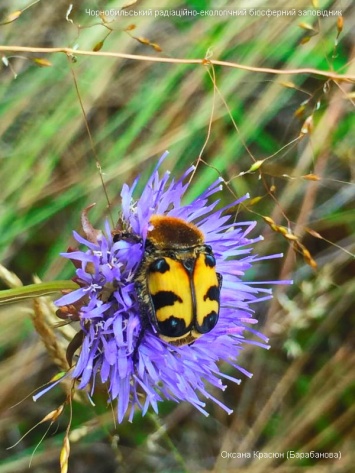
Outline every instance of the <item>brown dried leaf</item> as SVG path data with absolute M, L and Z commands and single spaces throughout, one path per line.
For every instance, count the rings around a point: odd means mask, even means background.
M 87 238 L 91 243 L 97 243 L 98 241 L 98 237 L 102 235 L 101 231 L 94 228 L 90 222 L 88 218 L 88 211 L 93 208 L 96 204 L 94 203 L 84 209 L 81 214 L 81 222 L 83 230 L 84 231 Z

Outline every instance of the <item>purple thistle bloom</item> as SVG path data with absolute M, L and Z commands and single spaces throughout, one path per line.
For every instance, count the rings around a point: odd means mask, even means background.
M 218 179 L 189 205 L 182 205 L 181 200 L 188 186 L 186 179 L 195 169 L 191 166 L 180 180 L 174 181 L 167 172 L 160 178 L 159 170 L 164 154 L 146 185 L 139 200 L 134 200 L 133 195 L 137 180 L 130 186 L 124 185 L 121 194 L 122 200 L 121 221 L 123 230 L 136 236 L 136 240 L 122 238 L 115 242 L 107 223 L 105 234 L 91 228 L 95 235 L 88 233 L 88 224 L 83 226 L 88 238 L 84 239 L 74 232 L 76 240 L 88 248 L 84 251 L 74 251 L 62 255 L 76 262 L 77 269 L 75 279 L 81 287 L 55 301 L 58 307 L 77 304 L 77 314 L 83 333 L 81 350 L 70 376 L 79 381 L 79 389 L 90 387 L 94 392 L 96 375 L 108 386 L 109 402 L 117 399 L 119 423 L 128 412 L 130 421 L 138 408 L 144 416 L 150 406 L 158 413 L 158 402 L 165 399 L 189 402 L 206 415 L 204 398 L 211 399 L 229 413 L 233 412 L 208 392 L 208 387 L 226 388 L 221 380 L 226 379 L 239 383 L 239 379 L 223 374 L 217 363 L 224 361 L 246 375 L 252 375 L 237 365 L 237 357 L 244 343 L 252 343 L 265 347 L 268 339 L 248 326 L 257 322 L 253 317 L 252 304 L 271 298 L 271 290 L 242 280 L 244 273 L 257 261 L 264 259 L 252 254 L 252 244 L 263 239 L 247 237 L 257 222 L 232 222 L 227 210 L 245 200 L 247 196 L 237 200 L 227 207 L 215 210 L 218 200 L 214 197 L 222 188 L 222 179 Z M 161 339 L 152 325 L 143 324 L 135 283 L 136 274 L 144 255 L 146 241 L 152 215 L 166 215 L 180 218 L 197 226 L 204 235 L 205 243 L 213 248 L 217 271 L 223 275 L 223 283 L 220 296 L 220 311 L 218 323 L 210 332 L 204 334 L 191 345 L 175 346 Z M 246 330 L 257 335 L 262 342 L 248 341 L 243 337 Z

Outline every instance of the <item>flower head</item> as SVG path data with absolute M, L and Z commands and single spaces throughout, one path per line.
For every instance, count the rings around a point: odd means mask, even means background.
M 271 297 L 271 290 L 242 280 L 243 275 L 254 263 L 262 258 L 252 254 L 252 245 L 262 237 L 250 238 L 249 234 L 255 226 L 256 222 L 234 222 L 227 210 L 242 202 L 247 196 L 233 202 L 230 206 L 220 209 L 215 209 L 219 201 L 215 196 L 223 189 L 219 178 L 199 196 L 188 205 L 183 205 L 181 200 L 188 187 L 187 178 L 193 171 L 194 167 L 189 168 L 179 181 L 172 179 L 168 172 L 160 176 L 159 171 L 162 159 L 148 181 L 140 197 L 136 200 L 134 195 L 137 179 L 130 188 L 126 183 L 121 191 L 122 205 L 119 228 L 111 230 L 107 223 L 104 234 L 91 227 L 84 211 L 83 226 L 87 239 L 74 232 L 75 239 L 87 248 L 83 251 L 72 251 L 62 255 L 74 261 L 77 268 L 75 279 L 81 287 L 56 301 L 57 306 L 74 307 L 82 329 L 82 340 L 81 349 L 71 375 L 79 381 L 79 389 L 90 388 L 93 393 L 97 376 L 106 384 L 110 401 L 117 400 L 119 423 L 128 412 L 130 421 L 138 408 L 144 415 L 150 406 L 157 412 L 159 402 L 166 399 L 178 402 L 186 400 L 206 415 L 204 398 L 211 399 L 228 412 L 232 412 L 209 392 L 212 386 L 224 390 L 223 379 L 229 379 L 239 384 L 239 379 L 225 375 L 220 370 L 218 362 L 223 361 L 249 376 L 251 375 L 237 364 L 238 354 L 245 343 L 253 343 L 266 347 L 267 339 L 251 329 L 250 325 L 255 324 L 252 307 L 254 303 Z M 203 245 L 210 245 L 215 259 L 216 271 L 224 277 L 220 292 L 219 320 L 215 317 L 212 325 L 192 343 L 179 346 L 160 336 L 159 331 L 142 309 L 142 297 L 137 287 L 138 274 L 142 279 L 142 264 L 148 252 L 154 255 L 149 237 L 152 230 L 152 216 L 167 216 L 180 219 L 198 229 L 203 238 Z M 245 338 L 246 331 L 256 333 L 262 342 L 248 342 Z M 214 308 L 216 302 L 209 301 Z

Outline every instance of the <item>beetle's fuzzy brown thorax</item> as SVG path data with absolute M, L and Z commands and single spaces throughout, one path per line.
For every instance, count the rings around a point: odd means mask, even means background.
M 176 217 L 153 215 L 150 219 L 150 223 L 153 228 L 148 233 L 147 237 L 149 242 L 154 245 L 157 249 L 184 248 L 191 248 L 203 244 L 204 237 L 201 231 L 193 224 Z

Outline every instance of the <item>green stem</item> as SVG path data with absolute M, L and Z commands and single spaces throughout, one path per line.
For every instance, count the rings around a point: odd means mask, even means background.
M 52 294 L 64 290 L 73 290 L 78 289 L 79 286 L 71 280 L 60 280 L 62 281 L 43 282 L 20 287 L 16 288 L 0 291 L 0 305 L 10 303 L 14 303 L 22 300 L 29 299 L 36 297 L 40 297 Z

